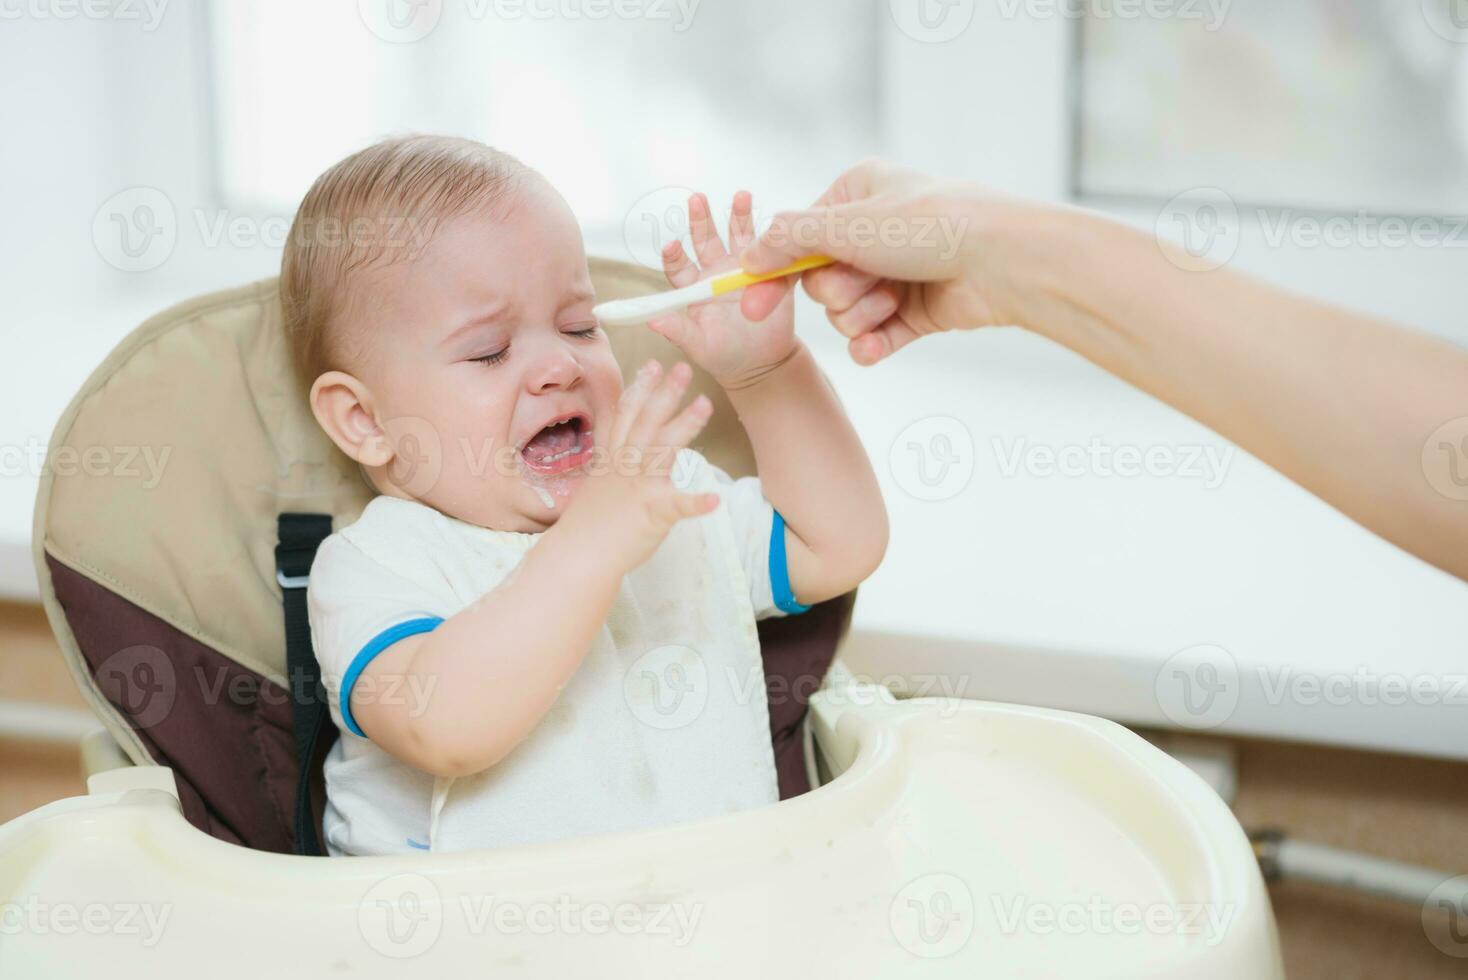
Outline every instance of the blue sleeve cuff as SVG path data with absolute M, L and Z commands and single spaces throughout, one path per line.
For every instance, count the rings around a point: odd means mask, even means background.
M 789 580 L 786 551 L 785 532 L 785 522 L 781 514 L 775 509 L 773 516 L 769 549 L 769 571 L 774 602 L 779 609 L 788 614 L 793 615 L 807 611 L 809 606 L 799 604 L 794 597 Z
M 430 632 L 443 622 L 441 617 L 427 616 L 399 623 L 381 632 L 368 641 L 354 657 L 343 677 L 339 698 L 340 715 L 346 728 L 353 734 L 363 738 L 367 737 L 355 721 L 350 709 L 351 695 L 356 682 L 367 665 L 379 654 L 398 641 L 414 635 Z

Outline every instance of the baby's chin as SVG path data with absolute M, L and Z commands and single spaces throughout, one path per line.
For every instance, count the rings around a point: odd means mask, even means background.
M 572 470 L 549 477 L 535 475 L 525 477 L 523 485 L 534 502 L 533 516 L 547 525 L 555 522 L 585 481 L 587 475 L 583 466 Z

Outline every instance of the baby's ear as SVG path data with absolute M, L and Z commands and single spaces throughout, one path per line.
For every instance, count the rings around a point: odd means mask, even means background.
M 355 377 L 340 371 L 329 371 L 318 377 L 311 387 L 309 398 L 314 417 L 325 432 L 346 455 L 367 467 L 383 466 L 390 462 L 393 454 L 390 440 L 375 419 L 370 391 Z

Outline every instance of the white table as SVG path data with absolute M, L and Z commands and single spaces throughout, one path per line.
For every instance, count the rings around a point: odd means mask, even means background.
M 876 369 L 857 368 L 834 352 L 823 359 L 879 469 L 891 518 L 892 540 L 885 563 L 861 591 L 848 658 L 856 670 L 877 675 L 906 674 L 911 688 L 1079 710 L 1138 724 L 1264 736 L 1468 759 L 1468 586 L 1378 539 L 1265 466 L 1209 431 L 1059 348 L 1016 330 L 929 338 Z M 1102 449 L 1154 449 L 1153 468 L 1173 475 L 1114 475 L 1111 467 L 1134 459 L 1099 456 L 1107 469 L 1073 476 L 1046 467 L 1045 446 L 1076 468 L 1091 458 L 1095 439 Z M 973 477 L 959 489 L 939 481 L 935 436 L 957 441 L 972 437 Z M 1193 452 L 1227 463 L 1221 474 L 1194 465 Z M 929 487 L 915 465 L 920 447 L 926 447 Z M 914 422 L 933 415 L 957 419 L 909 429 Z M 958 461 L 947 479 L 962 479 Z
M 1378 540 L 1282 478 L 1195 424 L 1048 343 L 1016 331 L 930 338 L 877 369 L 856 368 L 817 313 L 805 309 L 802 330 L 825 364 L 878 467 L 891 516 L 892 541 L 884 566 L 862 587 L 848 659 L 859 673 L 906 674 L 913 688 L 1086 711 L 1128 722 L 1267 736 L 1468 759 L 1468 587 Z M 44 443 L 66 402 L 110 346 L 167 298 L 138 297 L 94 303 L 82 311 L 22 313 L 10 344 L 12 376 L 0 391 L 0 444 L 11 447 Z M 28 543 L 37 473 L 14 470 L 12 451 L 0 487 L 0 595 L 26 601 L 37 596 Z M 1086 461 L 1098 452 L 1106 467 L 1144 461 L 1151 448 L 1153 467 L 1181 470 L 1171 475 L 1106 475 Z M 1053 465 L 1083 464 L 1084 475 L 1045 474 L 1045 448 L 1069 453 Z M 1194 453 L 1210 452 L 1226 469 L 1192 474 Z M 936 437 L 947 437 L 948 470 L 940 467 Z M 1168 663 L 1176 653 L 1202 646 L 1194 661 Z M 1113 454 L 1136 446 L 1136 460 Z M 916 467 L 924 452 L 927 483 Z

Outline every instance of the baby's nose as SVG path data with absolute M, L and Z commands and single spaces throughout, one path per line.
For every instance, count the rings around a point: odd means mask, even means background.
M 547 353 L 536 360 L 531 370 L 529 381 L 530 391 L 537 392 L 559 387 L 568 387 L 581 378 L 580 365 L 570 352 L 562 350 Z

